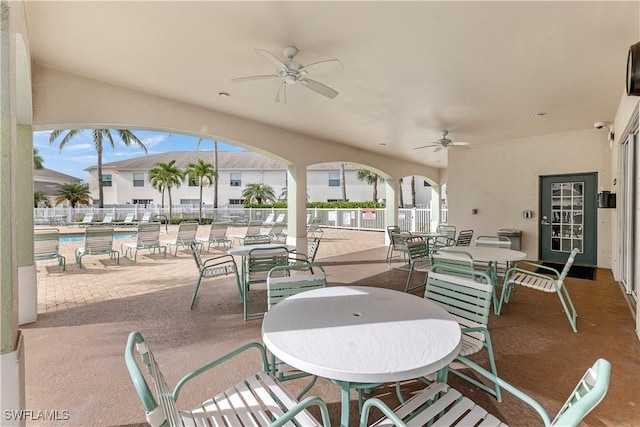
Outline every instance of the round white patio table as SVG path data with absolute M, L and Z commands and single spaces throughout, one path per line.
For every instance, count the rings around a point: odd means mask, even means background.
M 329 379 L 342 388 L 341 426 L 349 426 L 350 388 L 364 388 L 368 385 L 400 381 L 425 376 L 445 368 L 459 353 L 461 346 L 461 332 L 459 324 L 446 310 L 423 298 L 397 291 L 382 288 L 355 286 L 336 286 L 307 291 L 287 298 L 271 308 L 265 315 L 262 326 L 262 338 L 266 346 L 277 358 L 294 367 L 308 373 Z
M 438 253 L 453 251 L 452 258 L 455 257 L 455 251 L 468 253 L 476 261 L 491 263 L 500 262 L 513 262 L 523 260 L 528 256 L 525 252 L 509 249 L 496 247 L 470 246 L 452 246 L 450 247 L 444 247 L 439 249 Z

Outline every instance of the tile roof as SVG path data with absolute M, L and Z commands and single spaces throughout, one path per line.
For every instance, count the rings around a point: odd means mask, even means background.
M 107 168 L 119 170 L 147 170 L 152 168 L 155 164 L 160 162 L 167 163 L 172 160 L 176 161 L 175 165 L 179 168 L 183 169 L 190 163 L 200 159 L 213 164 L 214 151 L 185 152 L 174 151 L 172 152 L 160 153 L 113 162 L 103 164 L 103 168 Z M 252 170 L 285 170 L 287 166 L 277 161 L 269 158 L 260 154 L 248 151 L 236 152 L 218 151 L 218 168 L 221 170 L 231 170 L 235 169 Z M 332 170 L 338 170 L 340 163 L 324 163 L 310 166 L 309 169 Z M 346 164 L 346 170 L 354 170 L 358 167 Z M 84 170 L 91 171 L 98 166 L 92 166 Z

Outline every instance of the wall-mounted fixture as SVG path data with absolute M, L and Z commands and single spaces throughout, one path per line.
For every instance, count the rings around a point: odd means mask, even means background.
M 616 208 L 616 193 L 612 193 L 608 191 L 603 191 L 597 195 L 598 208 Z
M 474 209 L 471 210 L 471 212 L 474 216 L 475 215 L 478 213 L 478 210 L 474 208 Z
M 610 126 L 603 122 L 596 122 L 595 121 L 594 126 L 596 129 L 601 129 L 604 127 L 606 127 L 608 129 L 609 133 L 608 138 L 609 142 L 612 142 L 614 139 L 615 135 L 613 130 Z
M 630 46 L 628 53 L 626 76 L 626 91 L 628 96 L 636 96 L 640 95 L 640 42 Z
M 534 218 L 533 217 L 533 212 L 530 210 L 527 210 L 523 211 L 523 218 L 528 219 Z

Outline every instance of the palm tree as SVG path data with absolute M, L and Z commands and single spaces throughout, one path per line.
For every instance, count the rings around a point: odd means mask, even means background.
M 175 166 L 175 160 L 171 160 L 169 163 L 159 162 L 147 173 L 152 186 L 162 193 L 162 205 L 164 208 L 164 191 L 166 188 L 169 198 L 169 219 L 172 219 L 172 206 L 171 187 L 180 187 L 185 173 Z
M 214 188 L 214 196 L 213 205 L 214 209 L 218 209 L 218 179 L 219 177 L 217 173 L 218 169 L 218 141 L 213 140 L 214 156 L 214 161 L 213 165 L 215 173 L 213 182 Z M 197 143 L 196 150 L 197 151 L 199 150 L 200 144 L 203 138 L 200 138 Z
M 44 163 L 44 159 L 39 154 L 38 150 L 35 148 L 33 148 L 33 163 L 34 169 L 42 169 L 44 168 L 43 163 Z
M 267 202 L 275 202 L 276 200 L 275 194 L 273 189 L 271 186 L 260 183 L 253 183 L 251 184 L 247 184 L 245 188 L 242 193 L 242 196 L 245 200 L 245 205 L 250 205 L 255 202 L 255 203 L 260 204 L 264 201 Z
M 197 163 L 189 163 L 184 172 L 185 176 L 188 175 L 189 180 L 197 180 L 198 182 L 200 192 L 199 205 L 199 222 L 201 221 L 202 215 L 202 204 L 203 186 L 210 186 L 213 182 L 217 174 L 212 164 L 205 162 L 199 158 Z
M 88 184 L 82 184 L 78 182 L 72 182 L 67 184 L 63 184 L 57 192 L 56 205 L 68 201 L 73 209 L 78 205 L 88 205 L 90 202 L 90 192 Z
M 379 179 L 378 175 L 366 169 L 362 168 L 357 170 L 356 174 L 357 180 L 364 181 L 373 186 L 373 193 L 372 197 L 374 202 L 377 202 L 378 198 L 377 185 Z
M 103 199 L 102 163 L 103 143 L 106 140 L 115 151 L 115 145 L 113 136 L 110 129 L 92 129 L 92 136 L 97 154 L 97 168 L 99 196 L 99 207 L 104 208 Z M 147 149 L 140 139 L 132 132 L 126 129 L 115 129 L 121 142 L 128 147 L 134 141 L 147 155 Z M 59 144 L 60 152 L 69 141 L 79 134 L 88 129 L 70 129 L 62 139 Z M 49 143 L 52 144 L 65 130 L 56 130 L 51 133 Z
M 38 191 L 34 192 L 34 208 L 43 207 L 50 208 L 52 207 L 49 199 L 45 194 L 45 193 L 41 191 Z

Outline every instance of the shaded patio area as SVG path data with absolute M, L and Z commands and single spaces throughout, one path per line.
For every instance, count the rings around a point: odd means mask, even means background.
M 144 411 L 131 383 L 124 362 L 124 346 L 129 332 L 136 330 L 143 334 L 152 348 L 170 385 L 174 385 L 185 373 L 249 341 L 260 341 L 261 320 L 242 321 L 242 304 L 233 278 L 204 280 L 194 310 L 189 310 L 190 299 L 197 276 L 192 256 L 186 251 L 178 251 L 178 256 L 164 259 L 140 251 L 137 263 L 122 258 L 119 267 L 105 256 L 87 257 L 85 270 L 76 269 L 70 251 L 79 243 L 64 243 L 68 270 L 62 273 L 54 261 L 38 262 L 39 322 L 24 326 L 26 357 L 26 409 L 68 411 L 70 420 L 28 421 L 26 425 L 131 426 L 145 423 Z M 584 371 L 600 356 L 612 362 L 611 384 L 605 401 L 585 419 L 585 426 L 635 426 L 640 424 L 640 381 L 640 344 L 635 334 L 631 311 L 620 287 L 614 282 L 610 270 L 597 269 L 596 280 L 568 279 L 567 284 L 579 314 L 577 334 L 572 332 L 556 296 L 519 288 L 500 316 L 492 316 L 489 323 L 499 375 L 539 401 L 554 416 Z M 325 266 L 329 286 L 344 284 L 404 289 L 407 272 L 387 269 L 383 233 L 326 229 L 316 261 Z M 508 424 L 516 426 L 542 425 L 535 412 L 508 394 L 501 403 L 455 376 L 449 376 L 450 383 Z M 218 371 L 188 386 L 181 395 L 180 405 L 192 406 L 258 369 L 256 364 L 237 361 L 230 370 Z M 333 424 L 338 425 L 340 414 L 340 392 L 338 387 L 321 378 L 310 393 L 324 398 L 330 407 Z M 380 386 L 371 392 L 394 406 L 396 400 L 392 387 Z M 248 294 L 253 305 L 265 304 L 265 293 L 258 286 Z M 296 392 L 306 383 L 303 379 L 284 383 Z M 408 393 L 420 387 L 414 380 L 402 385 Z M 351 411 L 358 411 L 354 392 Z M 208 233 L 208 227 L 201 227 L 199 235 Z

